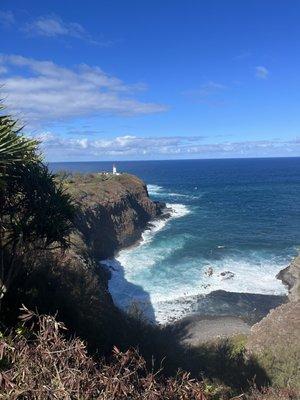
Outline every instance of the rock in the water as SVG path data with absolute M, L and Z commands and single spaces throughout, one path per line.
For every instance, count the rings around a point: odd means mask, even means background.
M 205 289 L 206 289 L 212 285 L 208 284 L 202 284 L 201 286 Z
M 222 275 L 223 279 L 231 279 L 236 275 L 233 272 L 229 271 L 223 271 L 225 272 L 221 272 L 220 275 L 221 277 Z
M 213 271 L 214 272 L 212 267 L 210 267 L 205 271 L 205 275 L 209 277 L 211 277 L 213 275 Z

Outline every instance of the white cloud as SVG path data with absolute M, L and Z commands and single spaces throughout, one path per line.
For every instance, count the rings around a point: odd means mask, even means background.
M 113 138 L 90 139 L 84 138 L 69 138 L 56 136 L 50 132 L 47 132 L 37 137 L 42 141 L 45 151 L 50 150 L 54 151 L 64 149 L 68 152 L 75 153 L 79 152 L 83 155 L 94 156 L 117 155 L 126 156 L 130 155 L 163 154 L 169 154 L 180 152 L 184 147 L 193 142 L 197 142 L 201 141 L 202 137 L 187 137 L 187 138 L 178 136 L 170 137 L 138 137 L 131 135 L 126 135 Z
M 127 115 L 134 115 L 147 114 L 166 111 L 167 107 L 159 104 L 140 101 L 133 97 L 134 92 L 146 89 L 145 85 L 139 84 L 130 85 L 115 77 L 109 75 L 97 67 L 84 64 L 71 68 L 62 67 L 50 61 L 39 61 L 17 55 L 0 55 L 0 68 L 8 69 L 9 75 L 1 78 L 2 91 L 6 98 L 6 103 L 14 113 L 21 113 L 24 119 L 38 121 L 59 119 L 71 117 L 86 116 L 104 113 Z
M 55 160 L 59 159 L 66 160 L 71 159 L 75 160 L 82 159 L 87 160 L 106 159 L 110 159 L 114 158 L 118 159 L 169 158 L 182 158 L 245 157 L 261 156 L 296 155 L 300 155 L 300 140 L 298 139 L 287 141 L 276 140 L 272 141 L 264 140 L 237 142 L 203 143 L 205 138 L 192 136 L 190 137 L 176 136 L 166 137 L 138 137 L 131 135 L 127 135 L 114 138 L 88 139 L 86 137 L 78 138 L 72 138 L 60 137 L 48 132 L 42 135 L 42 146 L 49 159 Z
M 7 27 L 12 25 L 15 23 L 15 19 L 14 14 L 10 11 L 6 11 L 0 10 L 0 25 Z
M 255 69 L 256 73 L 255 71 L 255 76 L 260 79 L 267 79 L 269 74 L 269 72 L 267 68 L 263 66 L 257 66 Z
M 59 18 L 57 16 L 53 17 L 40 17 L 31 23 L 27 24 L 25 29 L 29 32 L 38 35 L 44 36 L 53 37 L 61 35 L 65 35 L 80 38 L 85 35 L 85 30 L 80 24 L 76 23 L 65 23 Z
M 87 41 L 91 43 L 96 44 L 103 46 L 107 46 L 112 43 L 109 41 L 102 41 L 94 39 L 86 30 L 82 25 L 76 22 L 68 22 L 61 20 L 63 19 L 56 15 L 51 15 L 49 16 L 41 16 L 29 23 L 25 24 L 22 30 L 32 35 L 37 36 L 42 36 L 54 38 L 55 37 L 70 37 Z
M 76 22 L 69 22 L 65 21 L 60 17 L 55 14 L 37 17 L 29 22 L 17 21 L 13 12 L 11 11 L 4 11 L 0 10 L 0 25 L 7 27 L 14 25 L 17 29 L 30 35 L 31 36 L 42 36 L 50 38 L 69 37 L 82 40 L 92 44 L 104 47 L 111 46 L 114 42 L 110 40 L 105 40 L 101 37 L 95 38 L 80 24 Z

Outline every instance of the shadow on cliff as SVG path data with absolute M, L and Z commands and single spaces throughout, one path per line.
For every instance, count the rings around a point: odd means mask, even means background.
M 100 262 L 110 269 L 111 277 L 109 281 L 109 290 L 113 298 L 115 304 L 120 308 L 134 315 L 136 314 L 149 322 L 154 323 L 156 322 L 154 309 L 151 301 L 150 294 L 144 290 L 142 286 L 129 282 L 125 276 L 124 268 L 120 262 L 115 259 Z

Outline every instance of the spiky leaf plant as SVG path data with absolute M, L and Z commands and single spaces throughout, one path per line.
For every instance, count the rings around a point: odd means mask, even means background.
M 5 107 L 0 102 L 0 181 L 7 175 L 7 168 L 14 165 L 21 164 L 23 165 L 27 162 L 31 162 L 38 158 L 37 149 L 38 143 L 36 140 L 27 138 L 22 135 L 22 127 L 18 126 L 18 122 L 9 116 L 4 114 Z

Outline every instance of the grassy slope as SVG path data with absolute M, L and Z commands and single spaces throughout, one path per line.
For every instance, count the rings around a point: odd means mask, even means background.
M 76 174 L 65 176 L 63 180 L 66 188 L 76 201 L 84 205 L 88 201 L 91 203 L 99 203 L 104 204 L 113 203 L 125 195 L 128 190 L 135 190 L 144 186 L 144 184 L 140 179 L 133 175 L 127 174 L 114 175 L 110 174 L 98 174 Z
M 289 302 L 278 307 L 273 310 L 257 324 L 252 327 L 251 334 L 248 341 L 247 347 L 249 354 L 254 354 L 274 384 L 283 387 L 290 387 L 297 388 L 300 392 L 300 257 L 298 256 L 291 262 L 289 266 L 280 272 L 277 277 L 282 280 L 289 290 Z

